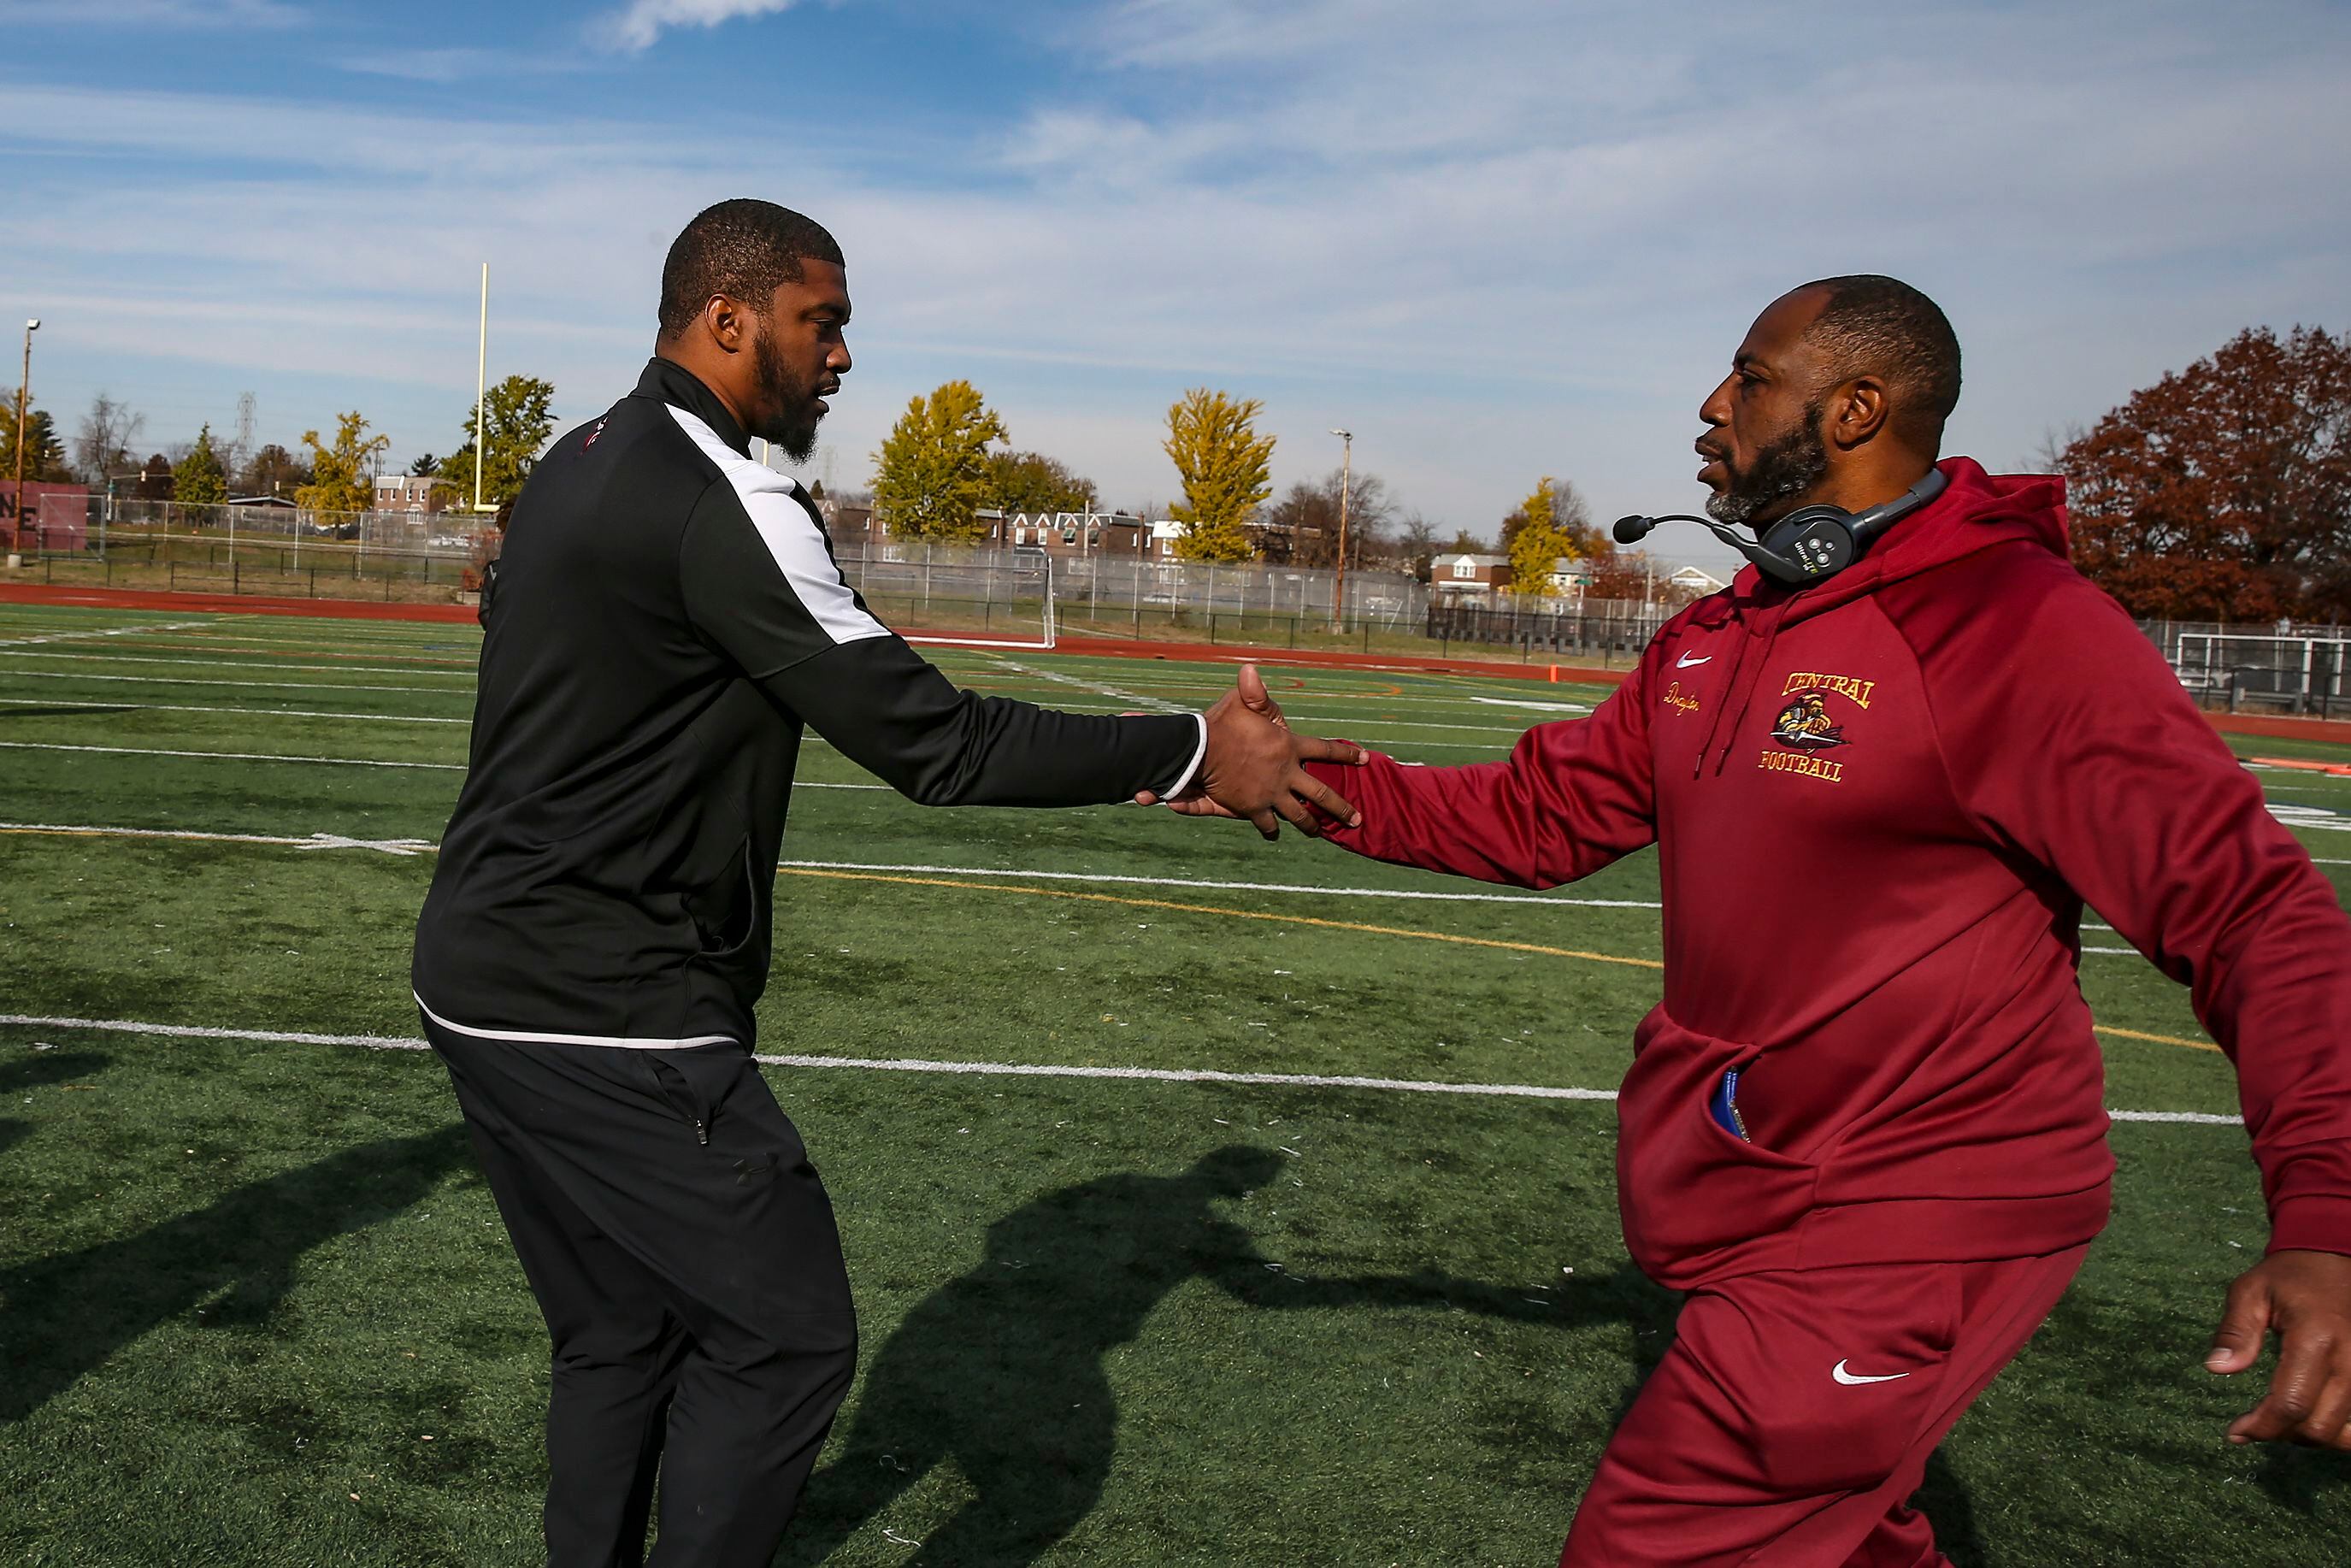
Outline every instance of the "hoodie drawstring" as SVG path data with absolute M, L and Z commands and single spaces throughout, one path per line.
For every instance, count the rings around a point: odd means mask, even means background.
M 1761 626 L 1740 638 L 1724 703 L 1718 706 L 1694 763 L 1692 779 L 1700 777 L 1718 734 L 1722 735 L 1722 746 L 1716 757 L 1714 771 L 1719 777 L 1736 743 L 1737 733 L 1751 704 L 1754 690 L 1767 669 L 1778 632 L 1787 616 L 1785 604 L 1762 612 Z M 1748 645 L 1760 640 L 1761 647 L 1750 658 Z M 1723 723 L 1729 714 L 1728 728 Z

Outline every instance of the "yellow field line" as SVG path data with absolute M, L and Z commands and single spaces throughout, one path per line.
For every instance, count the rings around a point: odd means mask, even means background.
M 2094 1025 L 2094 1032 L 2123 1039 L 2169 1045 L 2218 1053 L 2221 1048 L 2212 1042 L 2145 1032 L 2112 1027 Z
M 1541 945 L 1267 912 L 1027 885 L 779 866 L 778 874 L 815 878 L 1007 893 L 1137 908 L 1198 914 L 1402 937 L 1657 970 L 1664 968 L 1661 961 Z M 2116 1038 L 2215 1052 L 2220 1048 L 2211 1042 L 2105 1026 L 2094 1026 L 2094 1032 Z M 114 836 L 109 829 L 6 828 L 0 833 L 74 836 Z
M 1524 943 L 1280 914 L 1032 886 L 798 868 L 779 868 L 780 874 L 1017 894 L 1141 908 L 1204 914 L 1281 924 L 1398 936 L 1659 970 L 1664 967 L 1660 961 Z
M 823 878 L 1010 893 L 1141 908 L 1195 913 L 1441 942 L 1660 970 L 1664 967 L 1660 961 L 1531 944 L 1296 915 L 1033 886 L 789 867 L 782 867 L 778 873 Z M 2105 1026 L 2094 1026 L 2095 1032 L 2118 1038 L 2217 1052 L 2220 1047 L 2210 1042 Z

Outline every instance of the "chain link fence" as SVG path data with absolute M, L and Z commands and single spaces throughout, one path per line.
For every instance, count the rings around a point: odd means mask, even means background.
M 462 513 L 335 512 L 264 505 L 185 505 L 174 502 L 110 499 L 92 496 L 79 516 L 60 517 L 53 507 L 39 515 L 33 570 L 46 581 L 170 591 L 193 591 L 279 596 L 450 602 L 476 586 L 480 563 L 495 552 L 496 535 L 484 519 Z
M 1349 571 L 1342 606 L 1334 570 L 1250 563 L 1225 565 L 1116 554 L 860 540 L 839 550 L 843 573 L 887 622 L 924 631 L 1041 642 L 1051 625 L 1063 636 L 1180 640 L 1293 648 L 1458 653 L 1615 666 L 1633 663 L 1678 604 L 1457 593 L 1387 570 Z M 468 599 L 499 539 L 487 519 L 465 513 L 329 512 L 279 506 L 195 506 L 96 497 L 68 507 L 44 505 L 27 523 L 30 574 L 50 582 L 283 596 L 452 603 Z M 2192 695 L 2208 706 L 2330 716 L 2351 714 L 2351 628 L 2335 624 L 2240 624 L 2147 621 L 2139 623 Z

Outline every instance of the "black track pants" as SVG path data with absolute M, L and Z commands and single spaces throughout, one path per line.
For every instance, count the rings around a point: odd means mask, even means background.
M 771 1559 L 852 1375 L 855 1324 L 831 1206 L 799 1138 L 743 1046 L 656 1051 L 475 1040 L 427 1021 L 427 1035 L 450 1071 L 475 1146 L 553 1339 L 547 1437 L 551 1476 L 544 1519 L 551 1568 L 634 1568 L 645 1560 L 645 1531 L 657 1473 L 662 1495 L 654 1568 L 765 1568 Z

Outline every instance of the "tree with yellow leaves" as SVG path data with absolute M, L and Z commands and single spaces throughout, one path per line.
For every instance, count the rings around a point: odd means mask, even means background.
M 1502 548 L 1511 561 L 1513 591 L 1522 594 L 1554 594 L 1561 591 L 1552 579 L 1555 561 L 1606 553 L 1614 548 L 1592 527 L 1587 507 L 1572 484 L 1544 476 L 1535 489 L 1504 522 L 1501 532 Z
M 915 395 L 874 455 L 877 466 L 872 487 L 875 514 L 892 535 L 949 541 L 974 539 L 981 531 L 975 514 L 991 499 L 995 485 L 986 447 L 991 440 L 1009 442 L 1008 432 L 1001 416 L 987 405 L 982 393 L 967 381 L 954 380 L 941 385 L 928 397 Z
M 361 413 L 354 411 L 339 414 L 337 435 L 331 447 L 322 443 L 318 430 L 306 431 L 301 440 L 312 454 L 312 483 L 298 487 L 294 495 L 298 507 L 317 511 L 361 511 L 372 507 L 372 479 L 378 461 L 391 444 L 388 434 L 361 439 L 369 423 Z
M 1254 420 L 1263 408 L 1258 399 L 1236 400 L 1220 391 L 1191 389 L 1167 411 L 1169 434 L 1163 446 L 1179 471 L 1185 500 L 1168 507 L 1170 517 L 1184 526 L 1175 549 L 1182 559 L 1217 562 L 1244 561 L 1254 554 L 1247 526 L 1270 494 L 1270 460 L 1276 438 L 1255 434 Z

